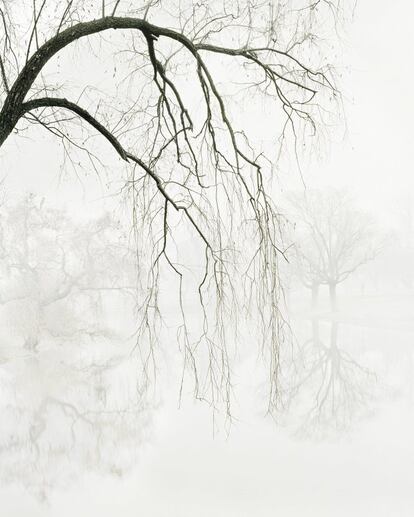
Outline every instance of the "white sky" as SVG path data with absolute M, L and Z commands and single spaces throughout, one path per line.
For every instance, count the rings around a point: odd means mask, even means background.
M 355 20 L 349 31 L 345 45 L 344 62 L 349 68 L 345 73 L 344 96 L 350 101 L 346 106 L 348 118 L 348 136 L 345 142 L 333 146 L 329 161 L 318 166 L 306 177 L 309 184 L 322 184 L 344 185 L 355 190 L 364 204 L 371 206 L 379 218 L 384 209 L 388 210 L 393 198 L 411 191 L 414 185 L 413 172 L 414 147 L 412 142 L 414 109 L 412 99 L 413 66 L 414 48 L 412 30 L 412 21 L 414 14 L 414 4 L 408 0 L 384 1 L 361 0 L 358 4 Z

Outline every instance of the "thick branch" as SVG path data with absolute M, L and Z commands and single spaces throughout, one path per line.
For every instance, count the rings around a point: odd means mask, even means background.
M 80 23 L 59 33 L 41 46 L 28 61 L 11 88 L 0 113 L 0 147 L 13 130 L 22 114 L 22 105 L 32 85 L 48 61 L 56 54 L 65 47 L 78 39 L 110 29 L 136 29 L 141 31 L 145 34 L 150 34 L 156 37 L 165 36 L 180 42 L 194 53 L 196 51 L 191 41 L 180 33 L 170 29 L 159 27 L 139 18 L 117 17 L 108 17 L 88 22 Z

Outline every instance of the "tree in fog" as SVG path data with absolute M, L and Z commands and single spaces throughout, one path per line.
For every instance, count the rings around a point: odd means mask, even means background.
M 339 190 L 330 190 L 318 191 L 307 191 L 303 194 L 292 194 L 289 198 L 291 221 L 294 225 L 293 238 L 294 244 L 291 249 L 292 262 L 297 274 L 304 285 L 312 290 L 312 301 L 316 302 L 320 285 L 328 285 L 332 310 L 336 310 L 336 291 L 338 285 L 346 280 L 359 268 L 376 257 L 381 247 L 381 240 L 375 232 L 373 222 L 368 216 L 357 209 L 347 193 Z
M 154 347 L 162 320 L 160 312 L 160 282 L 172 274 L 179 319 L 177 336 L 183 356 L 183 371 L 192 370 L 195 396 L 223 402 L 228 412 L 231 388 L 229 344 L 234 341 L 238 320 L 250 316 L 252 322 L 259 322 L 258 336 L 270 364 L 270 405 L 276 401 L 281 321 L 279 311 L 279 260 L 283 256 L 278 209 L 273 199 L 271 162 L 275 162 L 284 150 L 298 156 L 298 140 L 322 135 L 340 109 L 327 47 L 319 44 L 337 35 L 339 25 L 353 6 L 351 0 L 224 1 L 154 1 L 105 0 L 93 3 L 84 0 L 15 2 L 0 0 L 0 70 L 0 152 L 13 134 L 25 133 L 32 126 L 42 128 L 61 141 L 67 168 L 91 168 L 102 175 L 112 149 L 128 177 L 125 187 L 134 216 L 140 277 L 138 346 L 148 348 L 143 355 L 146 374 L 157 368 Z M 197 246 L 194 256 L 201 268 L 193 268 L 195 299 L 190 302 L 192 308 L 197 302 L 202 318 L 190 318 L 182 286 L 190 281 L 186 266 L 187 250 L 179 246 L 182 233 L 188 233 Z M 105 92 L 75 76 L 79 66 L 91 57 L 105 68 Z M 268 143 L 271 126 L 274 140 Z M 73 55 L 78 65 L 73 69 Z
M 45 201 L 29 194 L 21 201 L 12 205 L 5 201 L 0 209 L 0 308 L 13 335 L 18 335 L 26 349 L 36 350 L 42 340 L 57 339 L 61 342 L 72 339 L 79 340 L 85 335 L 103 337 L 106 332 L 100 321 L 105 295 L 120 291 L 132 295 L 136 291 L 135 276 L 135 256 L 108 215 L 78 224 L 69 218 L 65 211 L 47 207 Z

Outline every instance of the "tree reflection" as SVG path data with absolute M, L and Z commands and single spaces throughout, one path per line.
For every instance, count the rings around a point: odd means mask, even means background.
M 315 318 L 312 322 L 312 337 L 304 343 L 300 350 L 300 366 L 296 367 L 296 380 L 289 392 L 291 406 L 294 414 L 300 415 L 300 419 L 297 432 L 299 436 L 305 436 L 315 438 L 325 438 L 349 430 L 355 420 L 370 412 L 370 407 L 376 390 L 377 380 L 375 373 L 352 356 L 345 348 L 340 346 L 338 341 L 339 325 L 336 321 L 329 322 L 329 331 L 327 336 L 323 335 L 319 320 Z
M 116 357 L 97 365 L 83 358 L 70 364 L 67 357 L 62 360 L 58 354 L 39 353 L 24 356 L 10 361 L 6 369 L 2 368 L 2 423 L 0 435 L 1 474 L 3 481 L 22 484 L 40 498 L 45 499 L 50 489 L 56 486 L 61 487 L 85 472 L 100 472 L 122 476 L 136 463 L 140 445 L 148 432 L 151 411 L 143 396 L 136 389 L 136 370 L 131 368 L 129 355 Z

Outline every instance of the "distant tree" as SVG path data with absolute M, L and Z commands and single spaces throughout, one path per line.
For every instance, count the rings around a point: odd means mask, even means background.
M 312 290 L 312 297 L 314 304 L 317 298 L 319 286 L 328 285 L 332 310 L 337 309 L 336 291 L 338 285 L 346 280 L 359 268 L 376 257 L 382 246 L 382 240 L 376 232 L 371 218 L 357 209 L 354 205 L 348 194 L 342 191 L 328 189 L 323 191 L 307 191 L 303 194 L 292 194 L 289 198 L 291 220 L 294 226 L 293 237 L 293 244 L 290 255 L 297 274 L 304 285 Z
M 106 330 L 92 315 L 98 317 L 106 295 L 119 291 L 132 295 L 137 291 L 135 254 L 122 237 L 109 216 L 104 216 L 94 220 L 76 224 L 63 210 L 51 209 L 45 205 L 45 201 L 29 194 L 21 201 L 11 206 L 5 202 L 0 209 L 0 308 L 7 316 L 11 329 L 21 337 L 26 348 L 35 350 L 42 341 L 57 337 L 61 340 L 81 339 L 83 335 L 98 335 Z

